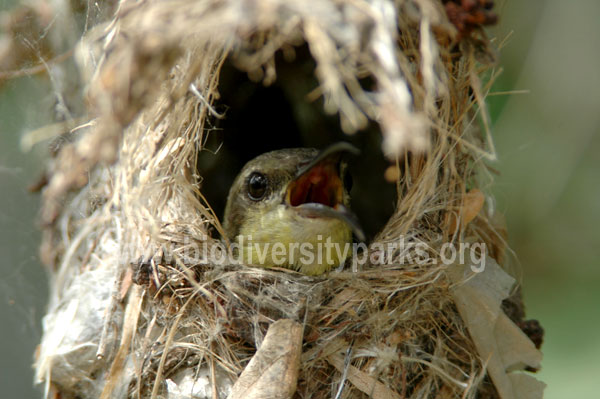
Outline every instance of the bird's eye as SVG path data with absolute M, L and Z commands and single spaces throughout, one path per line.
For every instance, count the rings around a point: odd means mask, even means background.
M 248 194 L 251 199 L 257 201 L 262 199 L 265 195 L 267 191 L 268 179 L 262 174 L 258 172 L 254 172 L 249 176 L 247 185 Z
M 352 188 L 353 184 L 353 180 L 352 176 L 348 170 L 346 170 L 343 178 L 344 182 L 344 186 L 347 192 L 351 192 L 350 191 Z

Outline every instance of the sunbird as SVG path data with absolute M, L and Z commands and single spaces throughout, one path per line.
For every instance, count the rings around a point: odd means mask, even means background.
M 350 196 L 351 180 L 348 170 L 347 156 L 351 154 L 357 155 L 358 149 L 347 143 L 341 142 L 331 146 L 320 152 L 312 148 L 298 148 L 277 150 L 260 155 L 247 163 L 233 182 L 226 204 L 223 227 L 227 238 L 238 245 L 238 256 L 245 264 L 261 267 L 283 267 L 292 269 L 308 275 L 319 275 L 341 265 L 352 253 L 351 248 L 353 231 L 357 239 L 363 241 L 365 237 L 357 218 L 350 210 Z

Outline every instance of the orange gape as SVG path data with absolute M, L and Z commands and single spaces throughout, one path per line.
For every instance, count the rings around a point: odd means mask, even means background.
M 291 206 L 296 206 L 307 203 L 319 203 L 334 208 L 342 202 L 343 188 L 337 169 L 334 164 L 324 163 L 317 165 L 307 173 L 299 178 L 293 185 L 290 190 L 289 202 Z

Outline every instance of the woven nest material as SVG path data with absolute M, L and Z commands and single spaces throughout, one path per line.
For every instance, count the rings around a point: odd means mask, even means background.
M 36 379 L 56 398 L 259 398 L 464 398 L 487 397 L 516 398 L 541 397 L 543 385 L 527 374 L 513 371 L 538 368 L 542 355 L 521 328 L 523 316 L 515 281 L 500 265 L 507 264 L 504 228 L 484 192 L 492 178 L 484 161 L 495 158 L 484 101 L 489 86 L 480 82 L 493 53 L 484 32 L 464 22 L 474 20 L 456 12 L 459 2 L 420 1 L 150 0 L 120 2 L 113 18 L 88 30 L 75 51 L 83 85 L 86 89 L 87 121 L 73 129 L 51 163 L 41 216 L 45 226 L 42 259 L 52 269 L 51 298 L 36 362 Z M 266 86 L 278 81 L 280 53 L 293 64 L 303 48 L 307 49 L 319 87 L 299 95 L 302 104 L 316 98 L 346 134 L 383 136 L 381 151 L 376 150 L 397 197 L 393 213 L 369 243 L 368 262 L 314 278 L 285 270 L 257 269 L 235 264 L 215 264 L 210 256 L 224 251 L 219 218 L 207 200 L 209 143 L 220 120 L 236 117 L 235 112 L 223 112 L 220 74 L 227 65 Z M 486 265 L 469 260 L 442 263 L 444 243 L 483 243 L 486 247 L 473 254 Z M 257 127 L 248 131 L 258 140 L 272 140 Z M 414 245 L 385 250 L 400 240 Z M 260 115 L 266 119 L 276 117 L 265 108 Z M 483 11 L 487 2 L 474 2 Z

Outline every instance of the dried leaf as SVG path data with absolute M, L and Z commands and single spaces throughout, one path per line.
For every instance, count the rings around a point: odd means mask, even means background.
M 374 377 L 351 365 L 348 365 L 347 378 L 355 387 L 366 394 L 371 398 L 376 399 L 401 399 L 400 395 L 380 382 Z M 339 354 L 334 354 L 327 357 L 328 362 L 334 366 L 340 373 L 344 373 L 345 366 L 343 357 Z
M 545 385 L 531 377 L 524 379 L 507 373 L 513 370 L 522 369 L 526 366 L 537 368 L 541 362 L 542 355 L 531 341 L 501 310 L 501 301 L 509 296 L 514 280 L 493 259 L 487 257 L 484 271 L 476 273 L 465 266 L 455 266 L 450 271 L 451 278 L 457 285 L 452 292 L 457 307 L 472 337 L 481 359 L 487 363 L 488 372 L 499 394 L 502 399 L 537 398 L 542 398 L 543 389 Z
M 478 189 L 474 189 L 466 193 L 463 197 L 463 203 L 461 209 L 461 222 L 463 226 L 464 226 L 471 222 L 477 215 L 481 210 L 485 201 L 485 197 L 483 193 Z
M 298 377 L 299 363 L 302 346 L 303 327 L 299 323 L 289 319 L 283 319 L 275 322 L 271 325 L 262 344 L 233 387 L 228 399 L 278 399 L 291 398 L 295 391 Z
M 504 367 L 508 371 L 525 369 L 527 366 L 535 369 L 539 368 L 542 358 L 542 354 L 535 346 L 535 345 L 519 327 L 512 322 L 504 313 L 500 313 L 494 329 L 494 333 L 498 347 L 501 350 L 500 355 L 502 359 Z
M 451 235 L 455 233 L 459 226 L 457 215 L 460 220 L 460 226 L 464 227 L 474 219 L 481 210 L 485 201 L 485 195 L 478 189 L 474 189 L 463 195 L 462 200 L 462 204 L 458 210 L 458 214 L 454 212 L 450 212 L 446 213 L 446 222 L 447 230 Z
M 112 397 L 113 392 L 122 377 L 127 376 L 123 371 L 126 361 L 131 349 L 131 342 L 134 336 L 137 325 L 143 298 L 143 294 L 139 286 L 134 286 L 127 305 L 124 318 L 122 335 L 120 345 L 117 353 L 106 378 L 106 382 L 99 399 L 104 399 Z
M 521 395 L 517 397 L 520 399 L 532 399 L 541 398 L 543 395 L 543 391 L 546 385 L 543 382 L 539 381 L 531 376 L 523 373 L 510 373 L 509 377 L 516 393 L 517 391 Z

